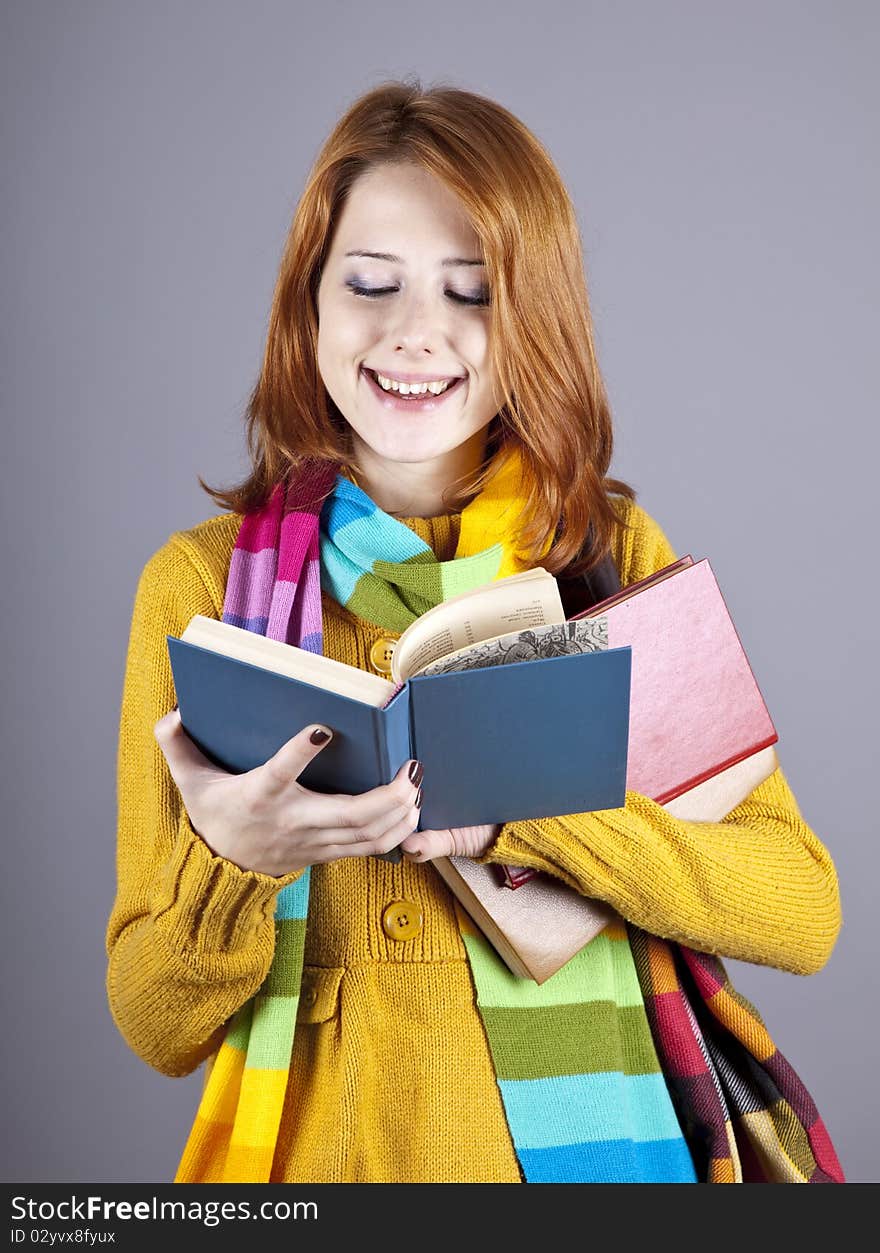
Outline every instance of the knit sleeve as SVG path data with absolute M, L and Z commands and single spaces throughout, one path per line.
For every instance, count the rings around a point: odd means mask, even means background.
M 795 973 L 811 975 L 823 967 L 833 948 L 841 923 L 838 882 L 831 857 L 805 821 L 780 767 L 719 823 L 679 821 L 649 798 L 628 790 L 623 808 L 506 823 L 481 861 L 533 867 L 559 877 L 585 895 L 609 902 L 621 915 L 646 931 L 708 953 L 772 966 Z M 675 560 L 675 555 L 660 527 L 640 508 L 630 503 L 626 514 L 632 529 L 618 533 L 616 556 L 624 587 Z
M 165 636 L 179 636 L 195 613 L 219 618 L 223 605 L 216 605 L 184 547 L 172 538 L 146 562 L 136 590 L 121 704 L 117 766 L 117 891 L 106 933 L 108 1002 L 114 1021 L 129 1046 L 148 1064 L 170 1077 L 189 1074 L 220 1045 L 226 1021 L 257 991 L 268 972 L 274 953 L 274 902 L 279 890 L 297 879 L 300 871 L 277 877 L 243 869 L 213 852 L 192 827 L 152 729 L 176 701 Z

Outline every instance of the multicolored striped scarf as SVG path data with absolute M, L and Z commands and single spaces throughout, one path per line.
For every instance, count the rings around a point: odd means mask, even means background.
M 745 1177 L 730 1109 L 730 1092 L 746 1095 L 734 1108 L 766 1148 L 747 1168 L 800 1181 L 834 1181 L 840 1174 L 832 1146 L 803 1086 L 772 1045 L 754 1009 L 731 989 L 717 960 L 680 950 L 702 981 L 698 989 L 720 1024 L 751 1049 L 737 1074 L 720 1076 L 711 1036 L 689 1007 L 671 945 L 621 923 L 608 928 L 542 986 L 513 975 L 456 902 L 456 913 L 514 1147 L 525 1182 L 735 1182 Z M 515 453 L 463 512 L 455 558 L 442 562 L 412 530 L 377 507 L 367 494 L 329 465 L 313 466 L 277 485 L 264 509 L 243 519 L 231 561 L 222 621 L 318 652 L 322 650 L 320 588 L 326 588 L 344 608 L 390 631 L 399 632 L 428 608 L 457 593 L 526 568 L 516 554 L 516 522 L 522 510 L 519 461 Z M 218 1052 L 208 1061 L 202 1097 L 174 1182 L 267 1182 L 271 1176 L 292 1054 L 305 945 L 310 868 L 276 897 L 276 947 L 272 966 L 259 992 L 234 1015 Z M 760 1079 L 746 1067 L 756 1048 L 764 1064 Z

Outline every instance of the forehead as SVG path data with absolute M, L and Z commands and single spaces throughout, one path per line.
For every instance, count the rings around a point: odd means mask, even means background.
M 471 257 L 481 255 L 479 239 L 458 197 L 433 175 L 420 167 L 408 163 L 374 167 L 362 174 L 353 185 L 338 220 L 332 251 L 342 255 L 351 248 L 398 254 L 406 262 L 408 250 L 429 248 L 446 254 L 449 248 Z

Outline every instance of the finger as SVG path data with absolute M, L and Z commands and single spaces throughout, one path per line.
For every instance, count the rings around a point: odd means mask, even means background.
M 351 842 L 348 830 L 329 831 L 324 833 L 331 842 L 322 849 L 323 857 L 318 859 L 325 860 L 347 857 L 372 855 L 388 852 L 400 845 L 402 840 L 411 834 L 418 825 L 419 817 L 419 809 L 413 805 L 408 808 L 403 817 L 392 823 L 381 836 L 368 841 Z
M 207 770 L 218 773 L 220 769 L 202 753 L 188 735 L 182 725 L 179 709 L 176 707 L 153 725 L 154 736 L 167 761 L 172 777 L 179 785 L 182 779 L 195 770 Z
M 352 832 L 368 831 L 373 835 L 381 834 L 391 822 L 399 820 L 416 801 L 421 801 L 421 782 L 423 774 L 418 762 L 410 761 L 403 763 L 392 782 L 359 794 L 324 794 L 312 793 L 313 804 L 309 811 L 309 820 L 313 825 L 331 829 L 338 828 Z M 349 839 L 372 838 L 350 835 Z
M 449 857 L 455 855 L 455 840 L 451 829 L 425 830 L 419 831 L 408 837 L 400 844 L 401 852 L 405 854 L 412 860 L 421 862 L 440 857 Z
M 368 823 L 345 825 L 334 827 L 328 822 L 311 824 L 322 828 L 322 841 L 348 850 L 348 855 L 365 855 L 377 852 L 384 852 L 397 845 L 403 837 L 412 833 L 418 826 L 420 812 L 421 798 L 420 788 L 415 797 L 407 803 L 383 810 Z M 311 823 L 314 815 L 310 815 Z
M 310 762 L 326 747 L 332 742 L 333 734 L 332 729 L 322 724 L 312 724 L 305 727 L 288 741 L 257 770 L 269 791 L 276 794 L 296 782 Z
M 486 854 L 500 833 L 502 824 L 486 824 L 478 826 L 417 832 L 401 846 L 401 851 L 412 860 L 423 861 L 439 857 L 459 857 L 478 858 Z

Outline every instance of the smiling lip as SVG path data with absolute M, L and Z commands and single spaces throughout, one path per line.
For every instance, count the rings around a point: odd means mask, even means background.
M 386 392 L 378 383 L 373 373 L 367 367 L 362 367 L 361 372 L 365 378 L 368 386 L 384 408 L 423 414 L 430 413 L 439 408 L 451 394 L 455 393 L 464 380 L 461 376 L 441 393 L 437 395 L 427 392 L 417 400 L 404 397 L 392 391 Z M 434 381 L 426 379 L 422 381 Z
M 363 366 L 364 370 L 401 382 L 412 383 L 452 381 L 463 376 L 453 375 L 447 376 L 440 374 L 423 374 L 399 372 L 385 372 L 372 367 Z

